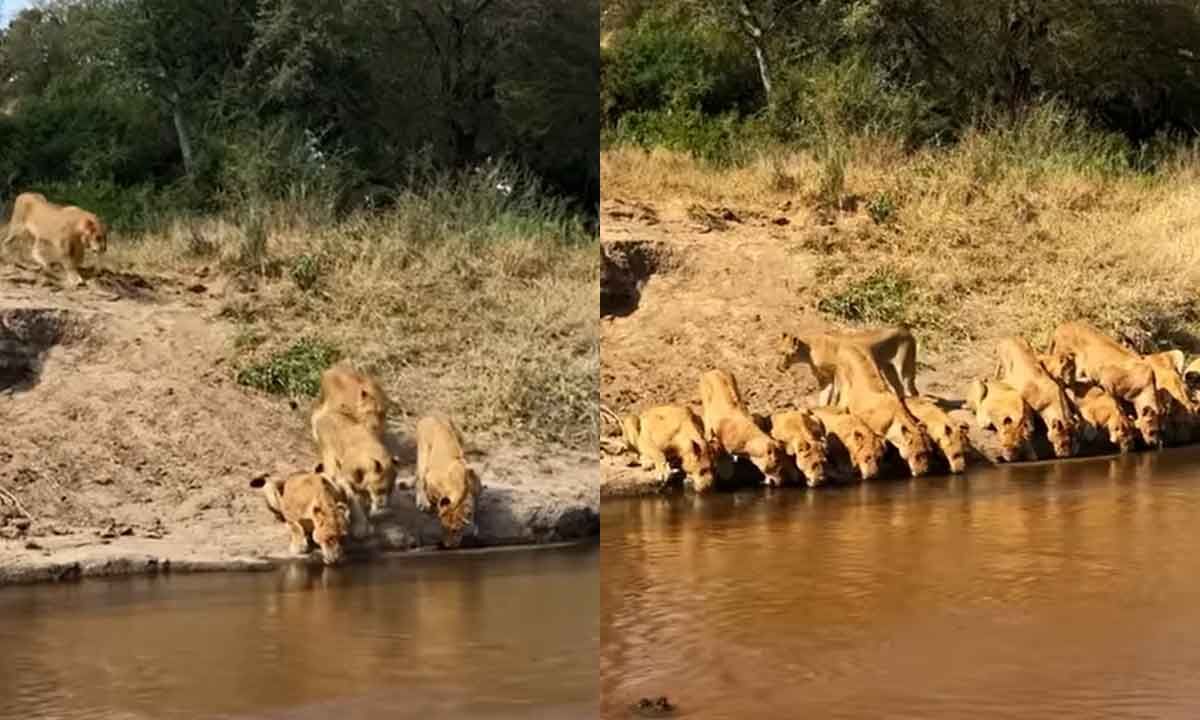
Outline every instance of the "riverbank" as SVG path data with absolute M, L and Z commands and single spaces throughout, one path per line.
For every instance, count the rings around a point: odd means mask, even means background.
M 994 373 L 997 340 L 1016 333 L 1045 348 L 1054 327 L 1066 320 L 1085 318 L 1140 352 L 1176 347 L 1192 355 L 1200 351 L 1200 306 L 1195 297 L 1200 199 L 1195 181 L 1200 164 L 1185 157 L 1155 174 L 1100 173 L 1000 153 L 1000 139 L 981 137 L 947 150 L 912 153 L 865 140 L 850 147 L 834 206 L 820 190 L 828 168 L 804 152 L 771 154 L 742 166 L 720 169 L 672 152 L 616 148 L 602 152 L 601 402 L 620 414 L 673 402 L 699 407 L 698 378 L 705 369 L 720 367 L 733 373 L 752 412 L 765 413 L 806 405 L 817 386 L 807 366 L 777 371 L 779 334 L 894 323 L 910 325 L 918 342 L 917 388 L 959 407 L 971 381 Z M 602 435 L 601 483 L 603 496 L 655 493 L 663 488 L 632 463 L 632 454 L 614 454 L 620 430 L 606 422 Z M 969 421 L 979 465 L 996 456 L 994 438 L 975 427 L 971 413 L 955 408 L 950 415 Z M 978 174 L 979 158 L 991 158 L 987 175 Z
M 81 289 L 61 289 L 25 270 L 0 267 L 0 426 L 6 430 L 0 460 L 0 584 L 146 572 L 261 569 L 287 559 L 288 533 L 248 483 L 258 476 L 284 476 L 314 463 L 306 400 L 271 395 L 236 383 L 238 324 L 230 320 L 227 307 L 258 302 L 256 290 L 227 275 L 133 274 L 102 270 Z M 593 453 L 500 432 L 465 432 L 469 460 L 484 483 L 475 542 L 479 546 L 551 543 L 593 537 L 599 533 L 598 463 Z M 365 553 L 433 548 L 441 538 L 436 518 L 416 512 L 410 489 L 416 461 L 410 435 L 427 403 L 415 404 L 405 386 L 384 382 L 397 407 L 389 419 L 389 439 L 401 461 L 392 517 L 377 524 L 377 533 L 364 548 Z

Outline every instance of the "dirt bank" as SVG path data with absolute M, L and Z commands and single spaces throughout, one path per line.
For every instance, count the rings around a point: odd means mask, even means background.
M 285 474 L 314 462 L 305 401 L 297 405 L 236 385 L 230 359 L 236 330 L 221 314 L 230 301 L 253 302 L 254 293 L 218 277 L 140 276 L 101 272 L 83 289 L 61 289 L 21 269 L 0 265 L 0 559 L 0 583 L 164 570 L 249 569 L 269 566 L 286 555 L 287 533 L 247 483 L 256 476 Z M 485 438 L 467 438 L 470 457 L 485 485 L 479 515 L 478 545 L 558 542 L 595 536 L 598 530 L 597 459 L 584 453 L 545 447 L 518 448 Z M 439 539 L 437 520 L 415 511 L 410 490 L 415 456 L 408 434 L 416 418 L 404 417 L 388 429 L 402 464 L 391 518 L 377 524 L 377 534 L 361 552 L 431 548 Z M 388 388 L 403 401 L 403 388 Z

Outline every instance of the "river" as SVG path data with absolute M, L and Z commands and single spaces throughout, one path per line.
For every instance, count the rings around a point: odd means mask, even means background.
M 600 669 L 603 718 L 627 717 L 629 704 L 644 696 L 666 695 L 689 718 L 973 718 L 1192 718 L 1200 716 L 1200 603 L 1200 449 L 1190 448 L 1122 457 L 975 469 L 957 478 L 932 478 L 818 490 L 748 491 L 699 497 L 691 494 L 604 502 L 602 510 Z
M 267 573 L 192 575 L 85 581 L 75 584 L 0 588 L 0 718 L 31 718 L 129 720 L 180 718 L 324 719 L 465 717 L 501 720 L 524 718 L 593 718 L 597 716 L 598 554 L 594 545 L 561 549 L 440 553 L 332 568 L 293 565 Z

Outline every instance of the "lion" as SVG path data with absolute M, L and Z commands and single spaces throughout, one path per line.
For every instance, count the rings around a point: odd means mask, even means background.
M 1018 391 L 1002 381 L 994 380 L 976 380 L 969 386 L 966 396 L 967 407 L 975 413 L 979 427 L 997 434 L 999 438 L 1001 459 L 1012 463 L 1024 457 L 1033 457 L 1031 443 L 1033 428 L 1033 412 Z
M 1066 393 L 1061 385 L 1045 368 L 1028 342 L 1023 337 L 1011 336 L 1001 340 L 998 344 L 999 362 L 995 377 L 1018 391 L 1025 402 L 1042 420 L 1046 428 L 1047 436 L 1056 457 L 1063 458 L 1075 455 L 1079 449 L 1075 416 Z
M 342 362 L 329 367 L 321 374 L 319 391 L 316 406 L 336 410 L 382 433 L 386 423 L 386 417 L 389 401 L 384 391 L 375 378 L 359 371 L 347 363 Z M 315 423 L 313 433 L 316 438 Z
M 702 422 L 706 441 L 715 443 L 725 452 L 734 457 L 747 456 L 763 475 L 766 483 L 772 485 L 781 485 L 782 449 L 780 444 L 757 426 L 743 403 L 734 378 L 725 370 L 712 370 L 702 375 L 700 381 L 700 394 L 702 405 Z
M 435 508 L 443 530 L 443 547 L 457 548 L 468 530 L 474 536 L 477 532 L 475 515 L 482 489 L 479 477 L 466 463 L 459 432 L 450 420 L 431 416 L 420 419 L 416 429 L 417 453 L 417 467 L 414 494 L 416 507 L 424 513 Z
M 0 245 L 0 250 L 6 250 L 13 240 L 23 233 L 29 234 L 33 240 L 31 256 L 42 272 L 49 274 L 52 266 L 59 265 L 64 269 L 67 279 L 77 286 L 84 284 L 80 271 L 83 261 L 85 247 L 97 255 L 106 254 L 108 228 L 95 214 L 74 206 L 62 206 L 49 202 L 43 194 L 26 192 L 16 197 L 6 235 Z
M 1083 421 L 1082 426 L 1083 441 L 1093 444 L 1103 431 L 1108 442 L 1117 448 L 1123 455 L 1133 449 L 1136 429 L 1123 411 L 1117 399 L 1099 386 L 1082 383 L 1076 383 L 1072 389 L 1076 406 Z
M 1200 388 L 1200 358 L 1196 358 L 1187 366 L 1184 372 L 1184 377 L 1188 388 L 1194 392 Z
M 1071 387 L 1076 381 L 1076 370 L 1073 356 L 1065 354 L 1041 353 L 1036 353 L 1037 360 L 1050 376 L 1064 387 Z
M 350 509 L 343 492 L 324 475 L 325 467 L 319 463 L 312 472 L 299 472 L 281 480 L 255 479 L 250 482 L 250 487 L 262 489 L 268 508 L 282 521 L 286 523 L 291 533 L 290 551 L 294 554 L 307 554 L 313 542 L 321 549 L 324 564 L 335 564 L 343 558 L 343 542 L 347 535 L 350 522 Z
M 909 412 L 900 396 L 893 392 L 866 348 L 851 343 L 839 347 L 837 357 L 837 377 L 839 404 L 864 422 L 874 433 L 883 437 L 897 449 L 915 478 L 929 473 L 932 453 L 929 436 L 918 420 Z
M 841 465 L 841 475 L 850 476 L 856 470 L 861 480 L 868 481 L 874 479 L 879 475 L 886 451 L 884 440 L 873 432 L 860 420 L 850 413 L 837 408 L 827 407 L 817 407 L 811 411 L 824 427 L 829 455 L 837 465 Z M 848 461 L 851 467 L 847 470 L 842 460 Z
M 1188 391 L 1184 378 L 1186 358 L 1181 350 L 1170 350 L 1144 356 L 1145 361 L 1150 365 L 1159 394 L 1159 405 L 1164 414 L 1164 433 L 1170 435 L 1173 442 L 1186 442 L 1190 440 L 1196 424 L 1198 407 Z
M 652 470 L 659 481 L 666 482 L 672 473 L 671 463 L 676 460 L 697 492 L 709 491 L 714 485 L 713 453 L 703 435 L 699 419 L 690 408 L 675 406 L 659 406 L 645 410 L 639 414 L 630 414 L 621 418 L 623 438 L 627 447 L 638 454 L 638 462 L 643 469 Z
M 1133 405 L 1135 417 L 1135 424 L 1146 445 L 1160 446 L 1162 438 L 1160 432 L 1162 409 L 1160 405 L 1154 371 L 1147 361 L 1085 322 L 1069 322 L 1061 325 L 1054 332 L 1051 349 L 1052 354 L 1073 356 L 1077 379 L 1099 383 L 1107 392 Z
M 345 492 L 350 504 L 353 536 L 360 539 L 370 534 L 371 527 L 362 502 L 363 495 L 369 498 L 371 515 L 383 513 L 389 506 L 391 493 L 394 486 L 399 460 L 391 455 L 384 444 L 380 431 L 330 407 L 321 405 L 313 412 L 312 425 L 322 463 L 332 472 L 335 483 Z
M 817 333 L 805 336 L 796 336 L 786 333 L 781 334 L 778 345 L 781 356 L 776 368 L 782 373 L 799 361 L 808 364 L 819 385 L 818 404 L 825 406 L 837 405 L 837 385 L 836 368 L 838 347 L 845 344 L 853 344 L 866 350 L 883 373 L 889 384 L 900 397 L 919 395 L 915 385 L 916 343 L 910 330 L 900 325 L 865 330 Z
M 797 468 L 803 475 L 808 486 L 815 487 L 825 482 L 827 478 L 828 449 L 824 427 L 819 419 L 807 411 L 790 411 L 773 414 L 770 418 L 770 436 L 782 444 L 785 453 L 793 457 Z
M 966 468 L 966 450 L 969 445 L 969 428 L 966 423 L 956 422 L 934 402 L 924 397 L 912 397 L 903 399 L 906 407 L 926 429 L 934 443 L 938 446 L 952 473 L 963 473 Z

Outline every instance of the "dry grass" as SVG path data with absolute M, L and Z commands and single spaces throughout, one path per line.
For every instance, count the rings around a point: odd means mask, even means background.
M 800 251 L 817 254 L 822 288 L 812 302 L 829 308 L 864 288 L 893 287 L 877 278 L 902 279 L 909 311 L 903 319 L 922 328 L 931 344 L 948 352 L 952 346 L 1017 332 L 1040 344 L 1047 341 L 1055 324 L 1070 318 L 1089 318 L 1142 349 L 1170 344 L 1200 353 L 1200 302 L 1194 289 L 1200 279 L 1200 159 L 1195 150 L 1183 151 L 1153 174 L 1088 166 L 1086 157 L 1046 147 L 1016 148 L 1009 139 L 977 134 L 950 149 L 908 153 L 885 141 L 857 139 L 827 160 L 810 153 L 773 149 L 738 167 L 718 170 L 680 154 L 624 148 L 607 149 L 600 160 L 604 197 L 651 203 L 700 203 L 792 215 L 790 239 Z M 845 174 L 832 201 L 828 196 L 831 176 Z
M 595 406 L 599 359 L 597 319 L 599 257 L 593 241 L 569 222 L 502 212 L 473 223 L 463 217 L 442 217 L 436 208 L 403 197 L 394 209 L 331 223 L 305 217 L 287 207 L 262 208 L 236 219 L 217 217 L 175 220 L 159 232 L 113 244 L 114 262 L 137 271 L 185 271 L 206 266 L 255 285 L 255 293 L 229 296 L 224 314 L 243 326 L 235 341 L 239 367 L 283 354 L 301 338 L 337 348 L 341 355 L 379 376 L 396 405 L 394 415 L 410 427 L 422 413 L 447 412 L 471 435 L 555 443 L 573 447 L 594 447 L 598 433 Z

